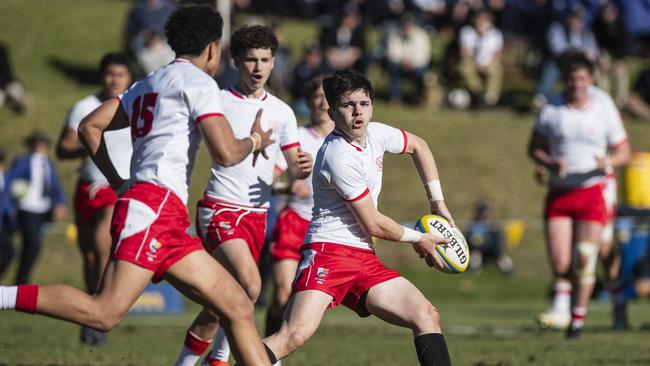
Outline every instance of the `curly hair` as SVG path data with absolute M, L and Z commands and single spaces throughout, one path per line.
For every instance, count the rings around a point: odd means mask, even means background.
M 326 98 L 330 106 L 336 106 L 342 95 L 360 90 L 362 90 L 369 96 L 371 100 L 374 100 L 374 91 L 371 82 L 362 74 L 352 69 L 345 69 L 334 72 L 336 73 L 323 79 L 323 87 Z
M 256 25 L 252 26 L 243 26 L 234 32 L 231 37 L 231 43 L 230 47 L 231 57 L 235 59 L 242 57 L 248 49 L 270 49 L 273 56 L 274 55 L 279 45 L 276 37 L 272 30 L 268 27 L 260 25 Z
M 207 6 L 190 6 L 179 8 L 171 14 L 165 26 L 165 32 L 168 43 L 177 56 L 184 55 L 191 55 L 195 56 L 200 55 L 207 46 L 212 42 L 222 37 L 223 20 L 220 14 Z

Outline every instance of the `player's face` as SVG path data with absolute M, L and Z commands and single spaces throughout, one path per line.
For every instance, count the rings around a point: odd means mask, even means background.
M 360 89 L 355 91 L 346 93 L 340 97 L 338 102 L 334 107 L 329 110 L 330 117 L 334 120 L 336 128 L 345 134 L 348 138 L 361 144 L 365 143 L 365 137 L 368 124 L 372 116 L 373 110 L 372 100 L 365 90 Z
M 235 60 L 235 64 L 239 72 L 239 79 L 249 90 L 244 92 L 259 90 L 263 88 L 269 78 L 274 65 L 274 58 L 270 49 L 248 49 L 242 57 Z
M 132 77 L 127 66 L 118 64 L 110 64 L 107 68 L 102 77 L 102 86 L 105 94 L 109 97 L 115 97 L 125 92 L 128 88 L 132 81 Z
M 312 121 L 325 121 L 330 119 L 328 113 L 329 105 L 326 99 L 322 86 L 313 93 L 311 97 L 308 101 L 308 105 L 312 116 Z
M 570 98 L 580 98 L 586 95 L 589 87 L 593 84 L 593 78 L 587 69 L 583 68 L 579 68 L 574 70 L 566 77 L 565 81 L 567 92 Z

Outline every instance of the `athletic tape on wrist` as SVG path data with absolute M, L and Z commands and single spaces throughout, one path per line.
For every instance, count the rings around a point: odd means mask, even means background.
M 422 233 L 420 232 L 407 227 L 403 226 L 404 232 L 402 236 L 399 240 L 401 242 L 405 242 L 414 243 L 419 241 L 422 237 Z
M 261 148 L 262 143 L 262 139 L 258 132 L 254 132 L 252 133 L 251 134 L 251 138 L 253 139 L 254 145 L 254 149 L 252 150 L 256 151 Z
M 427 195 L 431 201 L 435 201 L 444 200 L 444 197 L 442 191 L 441 184 L 439 179 L 435 179 L 425 184 L 425 189 L 427 193 Z
M 251 136 L 246 136 L 246 138 L 251 140 L 252 144 L 252 146 L 251 150 L 249 154 L 255 153 L 253 152 L 256 150 L 255 141 L 253 137 Z

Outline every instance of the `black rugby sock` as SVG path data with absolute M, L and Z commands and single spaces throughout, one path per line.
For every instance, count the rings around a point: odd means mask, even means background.
M 451 361 L 445 340 L 443 335 L 439 333 L 431 333 L 429 334 L 424 334 L 417 337 L 414 340 L 418 359 L 421 366 L 451 366 Z
M 271 364 L 273 365 L 273 364 L 277 363 L 277 359 L 275 355 L 271 349 L 264 343 L 263 343 L 268 356 Z

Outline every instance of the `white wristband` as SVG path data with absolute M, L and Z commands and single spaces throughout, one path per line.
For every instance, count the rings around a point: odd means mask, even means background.
M 436 179 L 426 183 L 425 188 L 428 197 L 430 201 L 435 201 L 444 200 L 440 180 Z
M 255 144 L 256 145 L 255 141 L 253 137 L 249 135 L 250 136 L 246 136 L 246 138 L 250 139 L 252 143 L 252 148 L 249 154 L 252 154 L 255 150 L 256 148 Z
M 420 232 L 407 227 L 403 226 L 404 232 L 402 236 L 399 240 L 400 242 L 404 242 L 413 243 L 418 242 L 422 237 L 422 233 Z

